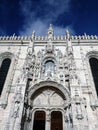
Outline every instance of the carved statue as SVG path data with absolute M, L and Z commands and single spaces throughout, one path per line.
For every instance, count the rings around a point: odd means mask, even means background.
M 21 87 L 19 87 L 16 94 L 15 93 L 14 102 L 14 111 L 12 115 L 15 119 L 16 118 L 19 116 L 19 111 L 20 105 L 22 101 L 22 96 L 20 90 L 21 92 L 20 88 Z
M 16 118 L 19 116 L 19 109 L 20 103 L 15 103 L 15 104 L 14 108 L 15 106 L 14 110 L 13 117 Z

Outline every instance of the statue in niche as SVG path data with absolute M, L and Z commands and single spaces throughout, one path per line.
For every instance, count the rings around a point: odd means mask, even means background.
M 58 50 L 57 55 L 60 59 L 62 56 L 61 50 Z
M 39 67 L 40 66 L 36 65 L 35 72 L 35 77 L 38 77 L 39 75 Z
M 14 118 L 20 117 L 19 116 L 19 111 L 20 105 L 22 101 L 21 88 L 22 87 L 18 87 L 17 89 L 17 93 L 15 94 L 14 101 L 14 111 L 12 115 Z
M 77 114 L 76 117 L 78 119 L 82 119 L 83 118 L 81 105 L 82 101 L 82 100 L 79 95 L 79 93 L 77 89 L 75 89 L 75 102 L 76 114 Z
M 20 99 L 16 97 L 15 102 L 14 109 L 14 113 L 13 111 L 12 117 L 16 118 L 19 117 L 19 111 L 20 103 Z
M 14 111 L 13 117 L 15 118 L 19 117 L 19 109 L 20 103 L 15 103 L 15 104 L 14 108 L 15 106 Z
M 38 51 L 37 55 L 40 60 L 42 56 L 42 52 L 40 51 Z
M 63 56 L 60 49 L 59 51 L 58 49 L 57 56 L 60 64 L 64 63 L 62 61 L 63 59 L 62 58 Z
M 77 117 L 76 115 L 77 119 L 82 119 L 84 117 L 82 117 L 81 104 L 77 103 L 79 104 L 76 104 L 76 109 Z
M 63 57 L 64 66 L 67 66 L 68 62 L 68 58 L 66 52 L 65 53 Z
M 74 125 L 73 124 L 73 121 L 71 112 L 71 108 L 68 106 L 66 109 L 66 113 L 64 115 L 65 122 L 70 126 Z
M 64 115 L 65 122 L 69 122 L 69 118 L 68 109 L 67 107 L 66 113 Z
M 35 55 L 33 53 L 32 58 L 32 63 L 35 64 Z
M 51 41 L 47 43 L 46 48 L 46 53 L 53 53 L 54 50 L 54 46 L 53 46 Z
M 26 112 L 26 120 L 29 121 L 32 119 L 32 114 L 30 106 L 29 106 Z

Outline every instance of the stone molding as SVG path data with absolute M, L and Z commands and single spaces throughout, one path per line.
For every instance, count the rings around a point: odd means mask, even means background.
M 0 36 L 0 40 L 5 41 L 6 40 L 11 41 L 9 40 L 13 40 L 17 41 L 22 40 L 26 41 L 31 39 L 33 37 L 31 36 L 18 36 L 14 35 L 12 36 Z M 84 35 L 86 34 L 83 35 L 79 36 L 81 35 L 77 36 L 70 36 L 70 39 L 73 40 L 98 40 L 98 36 L 94 35 Z M 66 35 L 64 36 L 53 36 L 52 40 L 54 41 L 58 40 L 62 41 L 67 39 Z M 42 41 L 46 40 L 47 41 L 48 40 L 48 36 L 35 36 L 34 39 L 36 41 L 40 41 L 38 40 Z
M 64 98 L 68 100 L 70 99 L 70 93 L 68 89 L 62 85 L 56 82 L 52 81 L 43 81 L 41 82 L 40 82 L 31 87 L 28 91 L 28 98 L 31 99 L 32 99 L 32 97 L 37 90 L 43 88 L 43 87 L 47 87 L 47 86 L 51 88 L 53 87 L 54 88 L 59 89 L 57 90 L 61 91 L 61 93 L 62 93 Z
M 91 88 L 90 88 L 92 91 L 93 87 L 95 91 L 89 94 L 90 96 L 90 105 L 93 110 L 97 110 L 96 109 L 98 106 L 98 98 L 95 86 L 92 73 L 89 61 L 90 58 L 94 58 L 98 59 L 98 51 L 89 51 L 86 55 L 87 66 L 89 74 L 89 81 L 91 82 L 90 85 L 91 83 Z M 94 97 L 94 98 L 93 99 L 93 97 Z
M 4 84 L 1 95 L 0 100 L 0 106 L 3 108 L 5 108 L 8 102 L 8 97 L 10 92 L 12 81 L 13 72 L 13 68 L 15 63 L 13 62 L 15 62 L 15 58 L 14 54 L 13 54 L 10 52 L 3 52 L 5 53 L 1 53 L 0 56 L 0 67 L 4 59 L 8 58 L 12 60 L 11 61 L 10 67 L 8 71 L 7 77 Z

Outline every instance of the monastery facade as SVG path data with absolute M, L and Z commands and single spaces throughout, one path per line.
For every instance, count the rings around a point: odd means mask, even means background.
M 98 36 L 89 35 L 85 34 L 81 36 L 71 36 L 67 29 L 65 36 L 55 36 L 54 31 L 50 24 L 47 35 L 43 37 L 37 36 L 34 31 L 31 36 L 1 36 L 0 39 L 0 130 L 98 130 Z

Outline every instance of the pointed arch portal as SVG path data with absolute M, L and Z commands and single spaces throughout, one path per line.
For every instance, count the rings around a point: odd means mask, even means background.
M 38 83 L 40 84 L 36 84 L 29 89 L 28 93 L 28 97 L 29 101 L 31 104 L 33 109 L 32 110 L 32 130 L 64 130 L 64 111 L 65 113 L 64 108 L 65 104 L 67 106 L 69 102 L 70 96 L 68 89 L 60 84 L 56 83 L 58 82 L 49 81 L 46 81 L 42 82 Z

